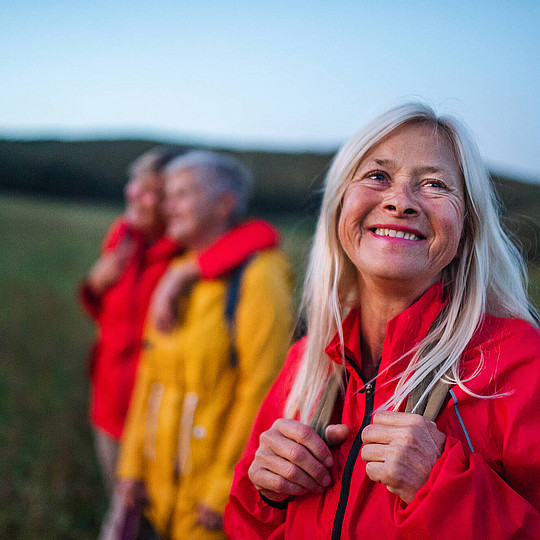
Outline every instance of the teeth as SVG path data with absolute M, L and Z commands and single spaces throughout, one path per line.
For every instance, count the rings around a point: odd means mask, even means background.
M 386 229 L 378 228 L 373 232 L 380 236 L 386 236 L 402 238 L 404 239 L 417 241 L 420 238 L 416 234 L 408 232 L 401 231 L 397 231 L 392 229 Z

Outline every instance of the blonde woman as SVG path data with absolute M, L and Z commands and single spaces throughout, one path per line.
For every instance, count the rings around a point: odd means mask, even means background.
M 461 123 L 449 117 L 437 117 L 428 106 L 412 103 L 391 110 L 373 121 L 339 151 L 329 172 L 305 287 L 304 301 L 309 335 L 291 349 L 286 365 L 261 408 L 249 444 L 236 472 L 224 525 L 229 538 L 333 538 L 540 538 L 540 337 L 533 309 L 527 299 L 522 260 L 500 226 L 492 186 L 474 143 Z M 336 398 L 330 400 L 331 417 L 322 437 L 309 425 L 320 401 L 328 399 L 331 378 L 340 382 Z M 443 398 L 439 415 L 420 415 L 437 392 Z

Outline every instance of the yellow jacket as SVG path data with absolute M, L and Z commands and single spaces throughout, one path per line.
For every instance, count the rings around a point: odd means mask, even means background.
M 178 327 L 171 334 L 162 334 L 149 324 L 145 334 L 145 348 L 140 361 L 135 388 L 124 433 L 118 472 L 119 478 L 138 478 L 145 482 L 150 498 L 148 517 L 158 530 L 174 539 L 224 538 L 223 531 L 211 532 L 196 525 L 196 506 L 201 501 L 221 514 L 228 498 L 234 467 L 242 452 L 256 411 L 283 363 L 291 336 L 292 317 L 291 298 L 292 280 L 287 260 L 281 251 L 273 249 L 258 253 L 248 264 L 243 273 L 235 313 L 235 336 L 238 364 L 233 368 L 230 359 L 230 336 L 224 312 L 228 286 L 227 279 L 201 280 L 181 302 Z

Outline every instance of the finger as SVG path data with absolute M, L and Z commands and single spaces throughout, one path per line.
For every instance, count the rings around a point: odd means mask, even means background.
M 371 461 L 366 464 L 366 473 L 369 478 L 374 482 L 378 482 L 383 483 L 383 478 L 385 478 L 385 471 L 384 467 L 385 467 L 384 463 L 375 461 Z
M 420 415 L 413 413 L 409 413 L 394 411 L 380 411 L 375 414 L 373 418 L 373 424 L 377 425 L 398 426 L 405 426 L 425 421 L 425 419 Z
M 376 443 L 377 444 L 389 444 L 397 438 L 402 430 L 402 428 L 391 425 L 372 424 L 365 427 L 362 433 L 362 441 L 366 444 Z
M 308 489 L 313 489 L 312 481 L 321 486 L 327 487 L 331 481 L 330 474 L 327 468 L 311 454 L 309 450 L 304 446 L 288 439 L 282 438 L 277 444 L 271 443 L 268 447 L 272 455 L 268 456 L 269 461 L 267 465 L 271 470 L 275 470 L 287 478 L 298 482 Z M 275 456 L 279 457 L 279 462 L 273 461 Z M 280 469 L 274 469 L 277 465 Z
M 258 455 L 262 465 L 266 468 L 303 487 L 310 491 L 314 491 L 320 486 L 326 487 L 330 484 L 331 480 L 328 470 L 320 462 L 316 460 L 306 448 L 299 444 L 283 438 L 277 444 L 269 447 L 267 452 L 262 450 Z
M 333 462 L 332 455 L 328 447 L 312 428 L 306 424 L 290 419 L 279 419 L 273 425 L 287 438 L 297 442 L 308 450 L 313 456 L 317 460 L 327 466 L 331 466 Z
M 264 468 L 260 468 L 250 477 L 257 490 L 262 492 L 269 491 L 279 494 L 294 495 L 302 495 L 308 492 L 306 488 L 276 473 Z
M 344 424 L 334 424 L 327 427 L 325 432 L 326 440 L 329 446 L 337 446 L 343 443 L 347 438 L 350 432 L 350 428 Z
M 364 462 L 384 462 L 386 458 L 388 449 L 388 445 L 378 444 L 364 444 L 361 450 L 361 457 Z

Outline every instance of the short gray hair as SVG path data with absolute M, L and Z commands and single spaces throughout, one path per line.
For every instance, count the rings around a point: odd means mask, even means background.
M 251 189 L 252 179 L 250 171 L 239 161 L 232 156 L 209 151 L 192 151 L 171 160 L 164 169 L 166 175 L 174 174 L 187 169 L 196 169 L 200 177 L 209 187 L 212 192 L 216 194 L 231 192 L 236 196 L 236 201 L 232 216 L 235 220 L 245 213 Z

